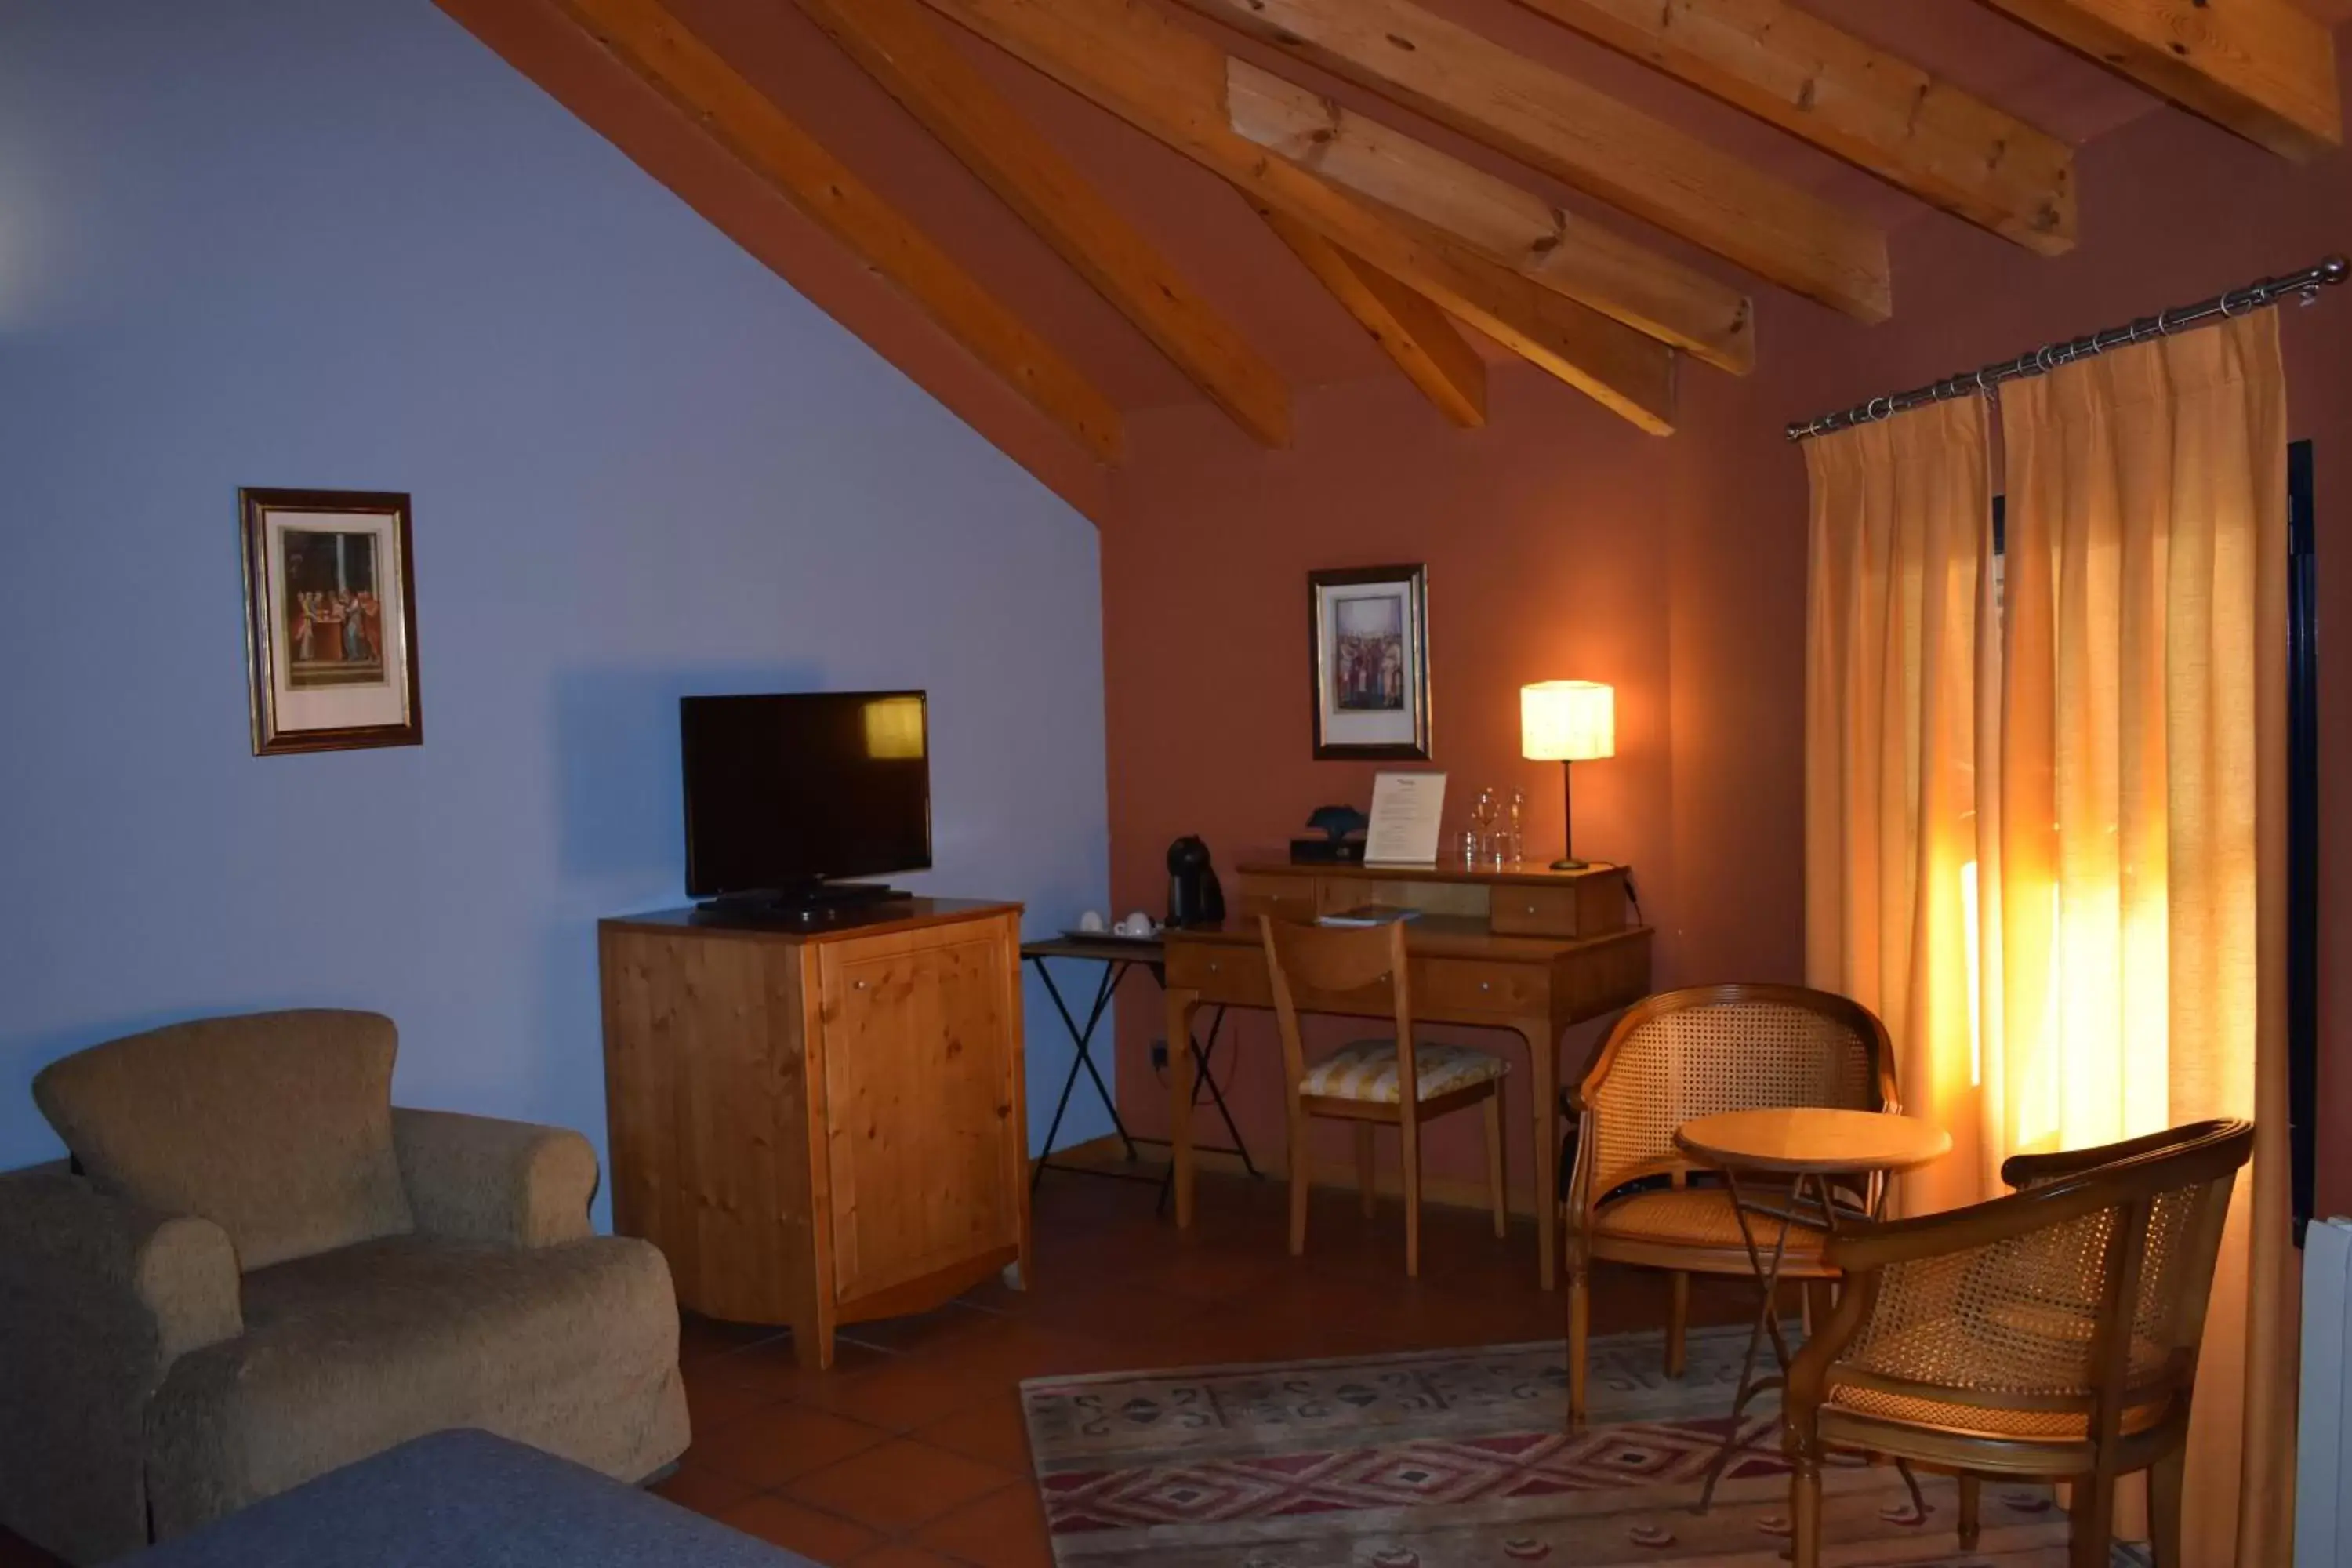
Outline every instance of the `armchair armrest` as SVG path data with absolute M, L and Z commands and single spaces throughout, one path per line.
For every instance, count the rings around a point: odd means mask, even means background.
M 242 1333 L 239 1264 L 226 1233 L 209 1220 L 163 1214 L 105 1194 L 59 1167 L 0 1174 L 0 1512 L 37 1544 L 73 1562 L 98 1562 L 146 1542 L 143 1429 L 148 1402 L 180 1356 Z
M 417 1228 L 427 1233 L 529 1248 L 553 1245 L 591 1236 L 587 1209 L 598 1183 L 597 1157 L 585 1138 L 572 1130 L 457 1113 L 394 1107 L 393 1115 L 395 1152 Z

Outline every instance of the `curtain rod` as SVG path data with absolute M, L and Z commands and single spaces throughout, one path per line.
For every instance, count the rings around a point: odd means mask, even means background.
M 2186 307 L 2176 308 L 2080 338 L 2054 342 L 2011 360 L 1990 364 L 1923 386 L 1874 398 L 1853 407 L 1787 425 L 1786 437 L 1791 443 L 1885 418 L 1895 413 L 1978 392 L 1988 392 L 1999 383 L 2043 374 L 2062 365 L 2176 331 L 2208 321 L 2272 306 L 2287 294 L 2299 294 L 2306 304 L 2315 300 L 2320 288 L 2345 283 L 2349 269 L 2345 257 L 2332 256 L 2297 272 L 2262 280 Z

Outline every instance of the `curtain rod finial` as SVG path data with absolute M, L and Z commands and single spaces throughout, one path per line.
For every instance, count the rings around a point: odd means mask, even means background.
M 2330 285 L 2339 284 L 2345 281 L 2348 272 L 2352 272 L 2352 267 L 2344 256 L 2329 256 L 2322 260 L 2318 268 L 2322 280 Z

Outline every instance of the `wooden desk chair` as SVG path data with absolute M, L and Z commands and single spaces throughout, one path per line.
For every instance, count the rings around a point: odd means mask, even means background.
M 1505 1237 L 1507 1217 L 1499 1089 L 1508 1064 L 1497 1057 L 1462 1046 L 1414 1041 L 1402 921 L 1360 929 L 1282 922 L 1260 916 L 1283 1053 L 1288 1114 L 1291 1255 L 1304 1253 L 1311 1173 L 1307 1145 L 1309 1118 L 1318 1116 L 1354 1121 L 1363 1211 L 1369 1218 L 1374 1209 L 1374 1128 L 1392 1124 L 1400 1131 L 1406 1226 L 1406 1273 L 1417 1277 L 1420 1204 L 1419 1125 L 1424 1121 L 1482 1103 L 1495 1236 Z M 1378 1006 L 1394 1016 L 1393 1037 L 1353 1041 L 1309 1067 L 1306 1062 L 1298 1014 L 1314 1010 L 1317 1000 L 1345 997 L 1355 1005 Z
M 2179 1568 L 2184 1446 L 2203 1321 L 2231 1186 L 2253 1143 L 2248 1122 L 2214 1120 L 2091 1151 L 2010 1159 L 2002 1178 L 2024 1191 L 1963 1209 L 1840 1233 L 1825 1255 L 1846 1277 L 1837 1307 L 1794 1359 L 1785 1395 L 1798 1568 L 1819 1568 L 1822 1458 L 1830 1446 L 1856 1447 L 1961 1470 L 1958 1536 L 1962 1552 L 1977 1547 L 1979 1474 L 2072 1479 L 2072 1565 L 2102 1568 L 2109 1562 L 2116 1479 L 2147 1468 L 2157 1568 Z
M 1582 1428 L 1586 1406 L 1590 1264 L 1605 1259 L 1671 1271 L 1672 1294 L 1664 1356 L 1666 1375 L 1679 1377 L 1685 1369 L 1689 1275 L 1693 1272 L 1753 1277 L 1754 1269 L 1727 1194 L 1721 1186 L 1686 1184 L 1695 1164 L 1675 1147 L 1675 1133 L 1684 1122 L 1724 1111 L 1798 1107 L 1890 1110 L 1899 1109 L 1889 1037 L 1870 1010 L 1843 996 L 1788 984 L 1721 984 L 1658 994 L 1629 1009 L 1605 1041 L 1573 1096 L 1580 1121 L 1576 1162 L 1567 1202 L 1570 1431 Z M 1793 1229 L 1780 1278 L 1822 1282 L 1834 1275 L 1822 1262 L 1818 1232 Z M 1874 1213 L 1874 1187 L 1856 1199 Z

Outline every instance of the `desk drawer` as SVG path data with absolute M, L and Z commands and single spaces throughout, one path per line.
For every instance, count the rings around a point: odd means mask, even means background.
M 1559 937 L 1591 936 L 1623 927 L 1628 905 L 1621 870 L 1550 886 L 1499 884 L 1492 888 L 1490 921 L 1496 934 Z
M 1294 874 L 1247 871 L 1242 872 L 1239 884 L 1239 905 L 1242 915 L 1253 924 L 1259 914 L 1271 915 L 1276 920 L 1302 923 L 1312 922 L 1318 915 L 1318 880 L 1310 871 Z
M 1198 991 L 1210 1003 L 1270 1006 L 1272 998 L 1264 953 L 1261 948 L 1231 943 L 1177 940 L 1168 943 L 1166 967 L 1169 987 Z
M 1540 966 L 1485 962 L 1477 959 L 1430 958 L 1413 966 L 1416 1012 L 1428 1018 L 1451 1017 L 1465 1014 L 1492 1014 L 1513 1017 L 1543 1015 L 1549 1011 L 1547 973 Z

